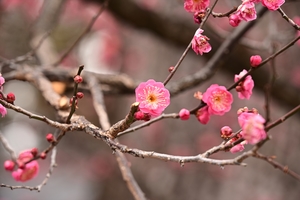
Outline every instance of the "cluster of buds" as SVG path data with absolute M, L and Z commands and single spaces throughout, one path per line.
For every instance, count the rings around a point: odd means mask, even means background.
M 82 99 L 84 96 L 85 95 L 81 92 L 77 92 L 75 97 L 74 95 L 72 98 L 70 98 L 69 106 L 71 107 L 74 101 L 75 104 L 75 107 L 78 108 L 77 106 L 78 104 L 78 99 Z M 77 84 L 82 83 L 83 81 L 83 80 L 82 76 L 78 75 L 77 74 L 74 78 L 74 82 Z
M 37 148 L 32 148 L 34 149 L 24 151 L 20 153 L 16 161 L 16 164 L 15 162 L 11 160 L 7 160 L 4 162 L 4 166 L 5 170 L 9 171 L 12 173 L 12 177 L 17 181 L 25 182 L 35 177 L 37 174 L 39 170 L 39 165 L 37 161 L 35 159 L 37 156 L 38 152 Z M 14 172 L 14 170 L 17 165 L 17 168 Z

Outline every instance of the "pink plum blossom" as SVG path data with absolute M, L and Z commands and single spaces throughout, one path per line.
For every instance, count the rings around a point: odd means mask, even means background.
M 236 89 L 238 93 L 238 97 L 241 99 L 249 99 L 251 97 L 253 88 L 254 86 L 254 81 L 253 81 L 251 76 L 249 74 L 244 80 L 240 82 Z M 234 80 L 236 82 L 240 80 L 247 72 L 245 69 L 238 75 L 235 75 Z
M 251 21 L 256 19 L 257 17 L 255 8 L 255 4 L 251 2 L 246 1 L 244 2 L 238 7 L 237 12 L 238 13 L 239 13 L 240 18 L 244 20 L 245 21 Z
M 179 116 L 181 120 L 188 120 L 190 117 L 190 111 L 186 109 L 181 109 L 179 113 Z
M 272 11 L 276 10 L 285 3 L 285 0 L 263 0 L 261 1 L 263 6 L 267 7 L 269 10 L 274 10 Z
M 206 36 L 202 35 L 202 34 L 204 31 L 203 30 L 199 28 L 196 32 L 193 38 L 192 43 L 192 48 L 195 52 L 197 54 L 203 55 L 203 53 L 207 53 L 211 51 L 212 47 L 211 46 L 208 42 L 209 38 Z
M 262 61 L 262 59 L 260 55 L 254 55 L 250 57 L 250 65 L 253 67 L 257 67 Z
M 210 119 L 210 115 L 208 111 L 208 106 L 206 106 L 202 108 L 197 111 L 196 116 L 199 122 L 203 124 L 207 124 Z
M 203 96 L 202 100 L 207 104 L 208 108 L 208 113 L 210 114 L 219 115 L 223 115 L 231 109 L 231 105 L 233 101 L 233 98 L 231 93 L 227 91 L 227 89 L 223 86 L 219 86 L 218 84 L 214 84 L 210 86 L 203 95 Z
M 209 6 L 210 1 L 208 0 L 185 0 L 184 5 L 185 10 L 189 12 L 194 12 L 192 13 L 204 10 Z
M 0 113 L 2 116 L 3 118 L 7 113 L 7 111 L 5 107 L 1 104 L 0 105 Z
M 267 137 L 267 135 L 264 129 L 264 126 L 265 120 L 261 115 L 254 113 L 242 112 L 238 117 L 238 121 L 242 129 L 242 131 L 240 134 L 242 137 L 244 139 L 251 144 L 255 144 L 259 142 Z
M 170 103 L 170 94 L 168 90 L 164 87 L 163 83 L 154 81 L 155 80 L 151 79 L 146 82 L 142 82 L 135 90 L 136 97 L 136 101 L 140 103 L 139 106 L 140 111 L 150 114 L 152 116 L 159 116 Z
M 230 149 L 230 152 L 233 153 L 237 153 L 243 151 L 245 149 L 244 145 L 247 144 L 247 141 L 245 141 L 241 142 L 241 143 L 234 146 Z
M 17 181 L 24 182 L 30 180 L 36 176 L 39 170 L 39 165 L 37 161 L 34 160 L 26 164 L 22 167 L 20 167 L 15 171 L 12 172 L 12 174 L 13 178 Z M 27 150 L 20 153 L 18 158 L 17 161 L 19 163 L 25 163 L 33 158 L 33 156 L 30 150 Z
M 0 73 L 0 87 L 2 87 L 5 82 L 5 80 Z

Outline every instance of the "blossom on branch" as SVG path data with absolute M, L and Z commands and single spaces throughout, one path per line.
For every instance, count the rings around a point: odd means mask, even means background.
M 257 17 L 254 1 L 248 0 L 244 0 L 241 5 L 237 8 L 237 11 L 230 15 L 229 18 L 229 24 L 234 27 L 238 26 L 241 21 L 243 20 L 248 22 L 249 21 L 255 20 Z
M 142 82 L 135 90 L 136 98 L 136 102 L 139 102 L 139 108 L 143 113 L 147 113 L 155 117 L 155 116 L 159 116 L 170 103 L 170 94 L 168 90 L 164 87 L 163 83 L 154 81 L 155 80 L 151 79 L 146 82 Z
M 199 122 L 203 124 L 207 124 L 210 119 L 210 115 L 208 111 L 208 106 L 206 106 L 202 108 L 197 111 L 196 116 Z
M 254 55 L 250 57 L 250 65 L 253 67 L 257 67 L 260 63 L 261 65 L 262 59 L 260 55 L 259 55 Z
M 184 5 L 185 10 L 189 12 L 197 12 L 205 10 L 208 6 L 209 6 L 210 2 L 209 0 L 185 0 Z
M 241 143 L 234 146 L 230 149 L 230 152 L 233 153 L 237 153 L 243 151 L 245 149 L 244 145 L 247 144 L 247 141 L 245 141 L 241 142 Z
M 0 113 L 2 116 L 3 118 L 7 113 L 7 111 L 5 107 L 1 104 L 0 105 Z
M 209 38 L 206 36 L 201 34 L 204 32 L 203 30 L 199 28 L 196 32 L 192 40 L 192 48 L 195 52 L 197 54 L 203 55 L 203 53 L 207 53 L 211 51 L 212 47 L 211 46 L 208 42 Z
M 238 93 L 238 97 L 241 99 L 249 99 L 251 97 L 253 88 L 254 86 L 254 82 L 251 76 L 249 74 L 245 79 L 238 84 L 238 86 L 236 86 L 236 90 Z M 247 72 L 245 69 L 238 75 L 235 75 L 234 80 L 234 82 L 236 82 L 240 80 Z
M 239 13 L 239 16 L 242 20 L 247 21 L 251 21 L 256 19 L 257 17 L 255 8 L 255 4 L 253 2 L 245 1 L 238 7 L 237 13 Z
M 243 139 L 244 139 L 251 144 L 256 144 L 267 137 L 267 135 L 264 128 L 265 119 L 260 115 L 258 113 L 248 112 L 242 112 L 238 117 L 238 121 L 242 129 L 242 132 L 240 133 Z
M 12 174 L 13 178 L 17 181 L 24 182 L 33 179 L 37 174 L 39 170 L 39 166 L 38 162 L 34 160 L 26 164 L 24 164 L 33 158 L 33 156 L 30 149 L 25 151 L 21 152 L 17 160 L 19 167 L 17 170 L 12 172 Z
M 223 86 L 219 86 L 218 84 L 214 84 L 210 86 L 203 95 L 202 101 L 203 100 L 208 106 L 208 113 L 210 114 L 219 115 L 223 115 L 231 109 L 231 105 L 233 101 L 233 98 L 231 93 L 227 91 L 227 89 Z
M 285 3 L 285 0 L 263 0 L 261 1 L 263 6 L 267 7 L 268 9 L 273 11 L 276 10 Z
M 190 117 L 190 111 L 186 109 L 181 109 L 179 113 L 179 116 L 181 120 L 188 120 Z

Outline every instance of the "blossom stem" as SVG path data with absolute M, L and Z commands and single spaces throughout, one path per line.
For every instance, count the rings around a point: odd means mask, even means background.
M 163 83 L 165 85 L 169 82 L 174 75 L 177 70 L 182 62 L 183 61 L 192 45 L 192 40 L 194 39 L 192 39 L 183 53 L 174 67 L 174 68 L 171 73 L 170 72 L 168 76 Z M 208 12 L 205 16 L 199 27 L 201 30 L 204 24 L 205 24 L 209 16 L 212 12 L 212 11 L 216 5 L 218 1 L 219 0 L 216 0 L 213 5 L 211 9 L 210 8 Z

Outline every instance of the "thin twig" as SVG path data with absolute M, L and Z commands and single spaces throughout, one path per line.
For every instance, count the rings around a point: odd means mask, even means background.
M 87 82 L 93 98 L 93 104 L 96 112 L 98 116 L 101 127 L 105 130 L 107 130 L 111 127 L 109 120 L 106 110 L 103 97 L 103 94 L 95 76 L 89 76 L 89 79 L 87 79 Z M 146 200 L 145 194 L 143 192 L 136 181 L 132 173 L 127 160 L 123 153 L 119 152 L 115 152 L 116 157 L 122 176 L 128 187 L 130 191 L 136 200 Z M 117 141 L 118 142 L 116 138 L 115 141 Z
M 177 70 L 182 62 L 186 56 L 192 44 L 192 39 L 183 53 L 178 61 L 174 67 L 174 69 L 170 72 L 168 76 L 163 83 L 165 85 L 169 82 L 174 75 Z M 219 0 L 216 0 L 213 5 L 211 9 L 208 12 L 201 23 L 199 27 L 201 29 L 206 22 L 208 18 L 212 12 L 212 11 L 216 5 L 218 1 Z
M 289 18 L 285 12 L 281 9 L 281 8 L 280 6 L 277 10 L 287 22 L 291 24 L 296 30 L 300 31 L 300 26 L 293 21 L 293 20 Z
M 284 166 L 281 164 L 273 160 L 275 159 L 271 157 L 268 157 L 257 152 L 252 156 L 260 159 L 261 159 L 267 162 L 273 166 L 273 167 L 282 171 L 287 174 L 288 174 L 299 181 L 300 181 L 300 175 L 293 171 L 288 168 L 288 166 Z
M 1 99 L 0 98 L 0 103 L 7 108 L 11 109 L 19 113 L 23 114 L 27 116 L 31 119 L 33 119 L 37 120 L 42 121 L 52 126 L 53 127 L 57 128 L 61 130 L 66 131 L 70 129 L 71 127 L 71 125 L 61 123 L 54 121 L 50 119 L 45 116 L 41 116 L 36 114 L 31 113 L 31 112 L 24 109 L 20 107 L 9 103 Z
M 5 138 L 2 133 L 1 131 L 0 134 L 0 141 L 2 144 L 4 148 L 10 155 L 11 159 L 15 162 L 17 161 L 17 155 L 16 153 L 10 145 L 9 143 Z
M 128 129 L 122 132 L 118 133 L 117 137 L 123 136 L 124 135 L 138 130 L 147 126 L 149 126 L 154 123 L 163 119 L 168 118 L 177 118 L 180 116 L 176 113 L 173 113 L 169 114 L 162 114 L 159 116 L 155 118 L 141 124 Z
M 236 82 L 226 89 L 228 90 L 228 91 L 234 88 L 249 75 L 254 71 L 255 71 L 264 65 L 271 60 L 274 59 L 274 58 L 282 53 L 290 47 L 294 45 L 300 38 L 300 36 L 298 36 L 275 53 L 270 56 L 264 60 L 257 66 L 255 68 L 251 68 L 244 76 L 239 79 L 240 80 Z
M 232 8 L 230 11 L 229 11 L 225 13 L 220 13 L 212 12 L 212 16 L 216 18 L 217 16 L 219 18 L 224 17 L 228 17 L 237 10 L 237 7 Z
M 97 13 L 93 16 L 91 20 L 85 29 L 76 40 L 63 54 L 57 61 L 52 64 L 52 66 L 58 66 L 69 54 L 78 44 L 83 38 L 85 35 L 91 31 L 91 29 L 98 18 L 103 12 L 107 6 L 107 4 L 108 0 L 106 0 Z

